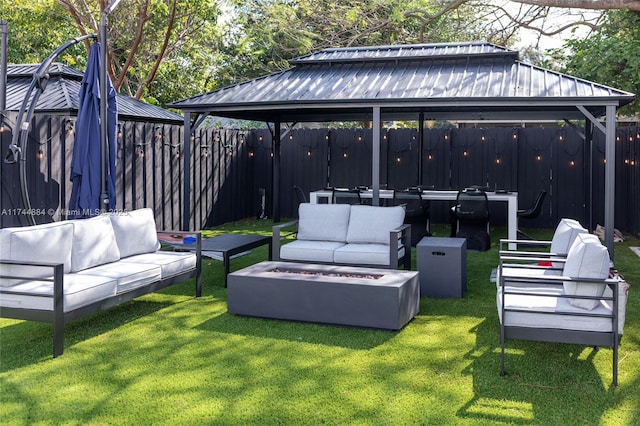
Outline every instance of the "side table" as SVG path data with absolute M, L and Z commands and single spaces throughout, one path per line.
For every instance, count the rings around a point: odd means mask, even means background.
M 466 238 L 452 238 L 424 237 L 416 246 L 416 261 L 420 279 L 420 297 L 458 298 L 462 298 L 467 285 L 466 256 Z

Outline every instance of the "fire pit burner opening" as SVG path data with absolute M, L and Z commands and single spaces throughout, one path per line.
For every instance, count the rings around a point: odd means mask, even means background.
M 277 273 L 294 274 L 317 276 L 348 278 L 370 279 L 375 280 L 382 278 L 385 275 L 381 274 L 359 273 L 348 272 L 350 273 L 340 272 L 318 271 L 311 271 L 303 269 L 285 268 L 276 267 L 278 268 L 271 269 L 269 272 Z

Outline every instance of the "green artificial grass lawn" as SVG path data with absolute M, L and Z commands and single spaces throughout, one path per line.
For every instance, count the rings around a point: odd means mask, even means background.
M 0 319 L 0 418 L 3 425 L 72 424 L 146 425 L 155 424 L 332 424 L 336 425 L 491 424 L 530 424 L 553 425 L 594 424 L 627 425 L 640 424 L 640 303 L 635 287 L 640 281 L 640 259 L 627 247 L 640 245 L 638 238 L 615 244 L 616 266 L 632 286 L 620 354 L 618 388 L 611 386 L 611 350 L 563 344 L 507 340 L 506 377 L 500 377 L 499 328 L 495 303 L 495 284 L 488 279 L 498 260 L 496 241 L 506 233 L 500 227 L 491 231 L 494 243 L 490 252 L 467 252 L 468 284 L 464 299 L 421 299 L 420 312 L 404 329 L 396 332 L 235 316 L 227 313 L 221 261 L 203 260 L 203 296 L 195 299 L 193 280 L 68 324 L 65 328 L 65 353 L 53 360 L 51 324 Z M 205 231 L 205 237 L 226 232 L 270 234 L 272 221 L 246 220 Z M 232 261 L 233 271 L 268 258 L 266 245 Z M 528 230 L 535 238 L 550 238 L 551 230 Z M 445 226 L 435 226 L 435 236 L 447 236 Z

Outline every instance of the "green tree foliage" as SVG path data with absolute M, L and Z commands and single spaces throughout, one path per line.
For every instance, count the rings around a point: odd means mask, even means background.
M 0 1 L 0 18 L 8 22 L 8 46 L 7 59 L 9 63 L 39 63 L 65 42 L 80 35 L 74 27 L 70 15 L 55 5 L 55 0 L 34 0 L 24 1 Z M 82 45 L 77 45 L 65 51 L 59 61 L 71 66 L 82 68 L 86 65 L 86 51 Z
M 207 76 L 205 64 L 211 62 L 211 58 L 202 56 L 212 55 L 215 50 L 213 46 L 218 38 L 217 21 L 220 11 L 216 0 L 124 0 L 108 17 L 109 65 L 108 69 L 115 86 L 120 92 L 146 101 L 163 105 L 184 95 L 188 96 L 202 91 L 206 87 Z M 55 0 L 59 5 L 65 8 L 72 17 L 79 32 L 99 32 L 100 12 L 108 1 L 66 0 Z M 191 73 L 186 79 L 182 72 Z
M 218 84 L 223 85 L 240 81 L 270 72 L 286 69 L 291 58 L 324 48 L 354 46 L 475 40 L 487 38 L 485 22 L 481 20 L 473 7 L 467 7 L 464 1 L 443 3 L 429 0 L 301 0 L 236 0 L 233 10 L 234 30 L 228 33 L 221 48 L 222 60 L 217 71 Z
M 584 39 L 577 38 L 568 40 L 565 45 L 569 52 L 555 51 L 555 59 L 567 58 L 564 63 L 563 71 L 572 75 L 637 94 L 640 94 L 640 12 L 624 10 L 606 12 L 606 18 L 593 33 Z M 640 100 L 636 99 L 633 103 L 619 110 L 621 115 L 640 115 Z
M 109 73 L 117 89 L 122 93 L 162 105 L 174 100 L 200 93 L 210 88 L 211 74 L 219 36 L 217 21 L 220 11 L 215 0 L 123 0 L 108 18 Z M 9 31 L 9 43 L 8 62 L 13 63 L 38 63 L 66 41 L 83 34 L 99 34 L 100 11 L 109 2 L 102 0 L 21 0 L 17 1 L 0 1 L 0 17 L 8 21 Z M 56 60 L 79 69 L 85 69 L 89 42 L 84 45 L 78 45 L 66 51 Z

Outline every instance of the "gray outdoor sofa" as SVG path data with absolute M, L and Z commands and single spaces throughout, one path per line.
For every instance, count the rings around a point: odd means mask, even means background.
M 39 225 L 0 229 L 0 317 L 53 323 L 53 356 L 62 355 L 64 348 L 64 325 L 73 320 L 123 303 L 143 295 L 194 277 L 196 298 L 201 295 L 201 234 L 192 232 L 187 234 L 196 237 L 196 250 L 183 252 L 161 251 L 158 234 L 187 235 L 180 231 L 157 231 L 153 211 L 149 208 L 124 213 L 100 215 L 89 219 L 70 220 Z
M 273 226 L 272 257 L 274 261 L 286 261 L 322 264 L 352 265 L 369 267 L 398 269 L 401 264 L 405 270 L 411 270 L 411 226 L 404 224 L 405 211 L 401 206 L 389 207 L 382 207 L 362 205 L 300 203 L 299 208 L 299 219 Z M 281 244 L 287 228 L 292 228 L 296 236 L 296 240 L 285 244 Z

